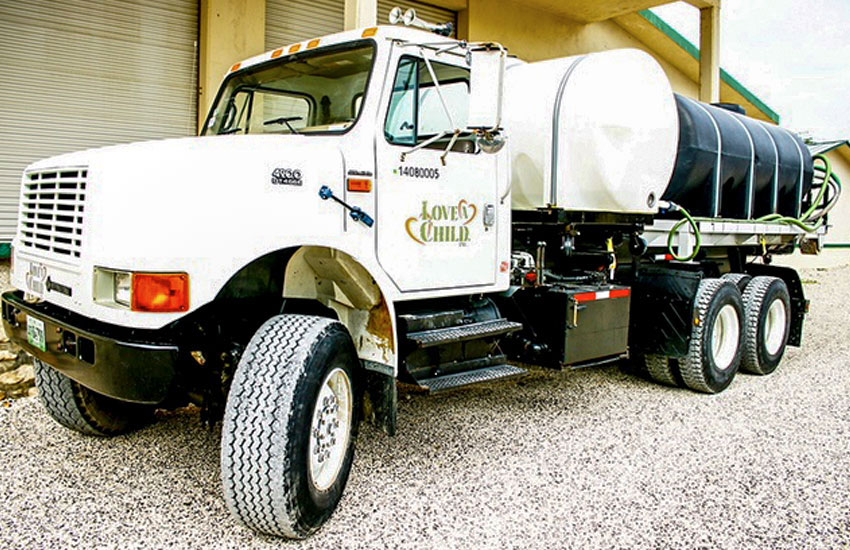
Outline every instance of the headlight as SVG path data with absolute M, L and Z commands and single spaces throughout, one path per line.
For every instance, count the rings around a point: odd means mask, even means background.
M 116 303 L 130 308 L 132 295 L 132 274 L 128 272 L 113 272 L 113 298 Z
M 109 306 L 147 312 L 180 312 L 189 310 L 189 276 L 185 273 L 138 273 L 100 268 L 94 268 L 94 302 Z

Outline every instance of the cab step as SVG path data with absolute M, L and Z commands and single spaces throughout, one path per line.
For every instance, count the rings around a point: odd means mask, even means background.
M 522 329 L 523 325 L 521 323 L 509 321 L 505 319 L 495 319 L 456 326 L 411 332 L 407 334 L 407 339 L 418 348 L 425 348 L 452 343 L 504 335 Z
M 442 311 L 433 311 L 409 314 L 403 314 L 399 316 L 403 330 L 407 332 L 414 332 L 461 325 L 463 324 L 464 312 L 461 308 Z
M 476 384 L 481 383 L 512 378 L 526 374 L 527 370 L 511 365 L 503 364 L 494 366 L 424 379 L 419 381 L 421 386 L 428 389 L 431 393 L 435 393 Z

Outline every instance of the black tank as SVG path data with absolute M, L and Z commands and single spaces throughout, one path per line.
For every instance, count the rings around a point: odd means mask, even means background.
M 710 105 L 676 94 L 680 128 L 677 160 L 671 181 L 663 197 L 687 208 L 692 214 L 700 216 L 742 219 L 751 219 L 774 213 L 796 217 L 800 216 L 802 198 L 810 191 L 813 174 L 813 161 L 806 145 L 796 134 L 776 126 L 745 116 L 741 109 L 722 104 Z

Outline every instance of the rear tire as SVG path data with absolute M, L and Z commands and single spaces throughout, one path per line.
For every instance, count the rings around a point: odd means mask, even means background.
M 646 371 L 650 379 L 660 384 L 675 387 L 681 387 L 682 383 L 677 360 L 663 355 L 650 354 L 644 357 Z
M 680 370 L 684 383 L 693 390 L 706 393 L 718 393 L 726 388 L 732 381 L 740 365 L 744 332 L 744 314 L 741 294 L 733 282 L 721 279 L 704 279 L 699 285 L 695 300 L 693 322 L 689 346 L 688 355 L 680 360 Z
M 748 274 L 740 273 L 725 273 L 721 278 L 729 281 L 733 283 L 738 287 L 739 291 L 743 294 L 747 286 L 753 277 Z
M 34 359 L 34 372 L 40 398 L 51 417 L 62 426 L 88 435 L 105 436 L 113 436 L 128 432 L 150 423 L 153 417 L 154 407 L 120 401 L 95 392 L 79 384 L 42 361 Z
M 760 276 L 753 278 L 743 295 L 745 314 L 745 336 L 741 368 L 748 372 L 761 375 L 770 374 L 777 368 L 784 354 L 789 336 L 791 316 L 790 296 L 785 282 L 777 277 Z
M 228 397 L 222 432 L 221 470 L 224 498 L 229 509 L 242 522 L 255 531 L 292 538 L 303 538 L 317 530 L 329 519 L 341 498 L 352 464 L 360 411 L 360 395 L 355 374 L 359 361 L 347 329 L 339 322 L 321 317 L 301 315 L 280 315 L 269 319 L 253 336 L 238 366 Z

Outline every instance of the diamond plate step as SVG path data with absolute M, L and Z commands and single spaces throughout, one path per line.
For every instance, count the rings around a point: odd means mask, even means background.
M 424 348 L 444 344 L 507 334 L 521 329 L 523 325 L 521 323 L 509 321 L 504 319 L 498 319 L 459 326 L 413 332 L 407 335 L 408 340 L 412 342 L 418 347 Z
M 516 377 L 525 374 L 527 371 L 521 368 L 506 364 L 479 369 L 421 380 L 418 382 L 424 387 L 426 387 L 433 393 L 480 383 Z

